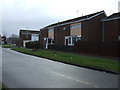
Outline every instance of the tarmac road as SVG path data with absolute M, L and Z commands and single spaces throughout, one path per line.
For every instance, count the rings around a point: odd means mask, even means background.
M 118 88 L 118 78 L 119 76 L 114 74 L 97 71 L 80 67 L 69 65 L 62 63 L 53 61 L 46 59 L 28 55 L 24 54 L 8 49 L 3 48 L 2 51 L 2 80 L 5 85 L 10 88 Z

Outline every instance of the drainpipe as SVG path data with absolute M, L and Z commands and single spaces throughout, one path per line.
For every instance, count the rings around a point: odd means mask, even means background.
M 103 31 L 102 36 L 102 40 L 104 43 L 104 20 L 103 22 L 103 28 L 102 26 L 103 30 L 101 31 Z

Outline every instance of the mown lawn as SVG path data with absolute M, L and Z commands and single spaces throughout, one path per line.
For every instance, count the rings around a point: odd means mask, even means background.
M 120 61 L 114 60 L 95 57 L 86 56 L 75 54 L 63 52 L 57 51 L 45 50 L 33 51 L 29 49 L 23 48 L 12 48 L 12 50 L 14 50 L 27 53 L 29 54 L 36 55 L 41 57 L 45 57 L 51 59 L 53 59 L 57 61 L 60 61 L 68 63 L 73 64 L 84 66 L 91 67 L 93 68 L 106 70 L 114 72 L 120 73 L 120 67 L 119 65 Z
M 3 44 L 2 47 L 5 48 L 11 48 L 15 46 L 12 44 Z
M 0 90 L 2 89 L 2 83 L 0 81 Z

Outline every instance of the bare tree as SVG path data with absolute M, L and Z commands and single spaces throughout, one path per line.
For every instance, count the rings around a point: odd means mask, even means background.
M 2 35 L 7 37 L 7 34 L 4 29 L 2 34 L 4 34 Z
M 19 38 L 18 35 L 14 34 L 13 34 L 9 36 L 7 40 L 8 43 L 11 44 L 16 44 L 16 42 Z

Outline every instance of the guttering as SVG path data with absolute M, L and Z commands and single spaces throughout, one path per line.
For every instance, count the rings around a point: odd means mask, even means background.
M 89 19 L 88 17 L 88 20 L 100 15 L 103 13 L 105 13 L 104 11 L 102 12 L 90 17 Z M 105 14 L 105 15 L 106 15 L 107 14 Z
M 103 19 L 102 21 L 106 21 L 115 20 L 120 19 L 120 17 L 116 17 L 116 18 L 107 19 Z
M 43 28 L 41 28 L 40 31 L 48 28 L 45 27 Z
M 24 29 L 20 28 L 20 31 L 39 31 L 39 29 Z
M 56 27 L 65 25 L 70 24 L 71 24 L 83 21 L 92 19 L 93 18 L 97 16 L 103 14 L 101 13 L 105 13 L 103 10 L 102 12 L 92 16 L 88 18 L 83 19 L 74 21 L 61 24 L 58 23 L 57 25 L 49 27 L 46 27 L 46 29 L 48 29 Z M 43 29 L 45 29 L 44 27 Z
M 105 13 L 106 12 L 102 12 L 100 13 L 99 13 L 88 18 L 76 21 L 74 22 L 79 22 L 92 19 L 93 18 L 97 16 L 103 14 L 101 13 Z

